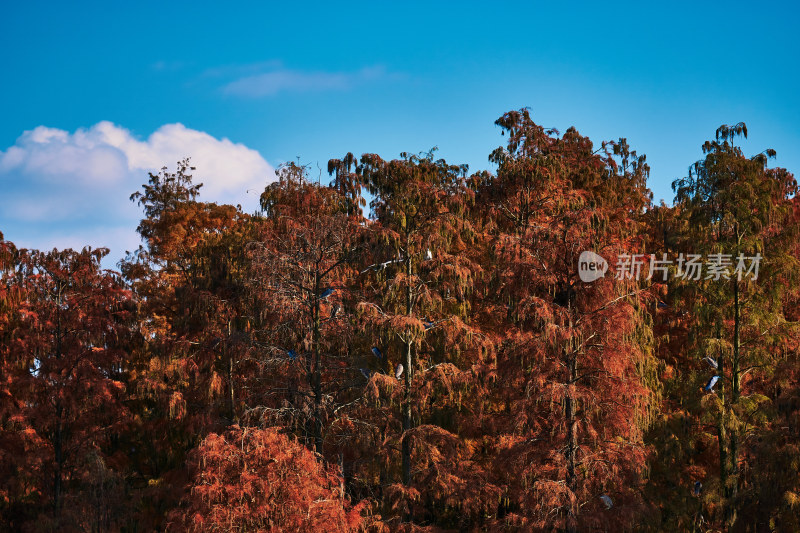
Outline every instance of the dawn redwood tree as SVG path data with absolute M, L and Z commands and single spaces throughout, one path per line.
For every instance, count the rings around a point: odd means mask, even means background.
M 357 171 L 358 165 L 358 160 L 353 154 L 348 152 L 342 159 L 331 159 L 328 163 L 328 174 L 334 178 L 330 185 L 331 188 L 335 190 L 344 201 L 344 209 L 348 216 L 363 219 L 362 209 L 366 206 L 366 201 L 362 195 L 362 185 L 360 177 Z
M 448 165 L 443 160 L 434 163 L 432 153 L 423 158 L 412 155 L 400 154 L 404 159 L 387 162 L 372 153 L 361 157 L 361 173 L 363 181 L 374 198 L 371 207 L 377 223 L 374 227 L 376 247 L 374 267 L 368 268 L 377 275 L 379 286 L 372 289 L 376 300 L 362 305 L 376 310 L 372 315 L 391 331 L 382 336 L 392 344 L 397 343 L 399 348 L 395 363 L 387 369 L 391 373 L 401 364 L 404 370 L 398 378 L 403 382 L 402 427 L 405 433 L 412 428 L 412 411 L 411 384 L 417 369 L 413 351 L 418 339 L 425 330 L 422 319 L 414 310 L 421 297 L 429 297 L 428 285 L 419 276 L 419 271 L 431 246 L 437 246 L 427 240 L 436 236 L 435 224 L 446 208 L 443 201 L 449 187 L 456 185 L 461 169 Z M 411 484 L 411 437 L 405 434 L 401 442 L 402 478 L 403 485 Z M 389 275 L 382 275 L 389 268 Z M 388 347 L 383 348 L 389 354 Z
M 140 341 L 129 357 L 135 390 L 128 402 L 137 412 L 136 429 L 131 432 L 132 446 L 138 450 L 135 456 L 145 515 L 138 518 L 147 527 L 156 527 L 179 493 L 186 452 L 197 445 L 205 434 L 236 422 L 243 413 L 247 391 L 242 387 L 247 372 L 250 351 L 249 329 L 253 326 L 246 311 L 248 263 L 246 244 L 252 239 L 250 218 L 237 207 L 197 201 L 201 184 L 193 184 L 189 160 L 183 160 L 174 173 L 164 169 L 150 178 L 140 191 L 130 197 L 143 208 L 144 216 L 137 229 L 145 243 L 122 263 L 122 271 L 139 299 L 137 331 Z
M 387 161 L 374 154 L 364 154 L 356 171 L 373 198 L 371 205 L 373 220 L 367 227 L 368 248 L 358 282 L 365 360 L 370 373 L 366 391 L 367 398 L 381 408 L 371 419 L 380 439 L 374 444 L 385 454 L 379 482 L 390 487 L 383 494 L 386 513 L 446 527 L 466 527 L 496 502 L 500 490 L 483 482 L 482 467 L 473 461 L 473 448 L 464 442 L 475 429 L 466 404 L 482 395 L 473 374 L 491 355 L 491 345 L 471 321 L 472 283 L 482 269 L 467 252 L 476 242 L 469 215 L 475 192 L 466 186 L 466 166 L 451 165 L 429 153 L 420 155 L 401 154 L 401 159 Z M 394 447 L 399 440 L 401 484 L 391 482 Z M 386 425 L 399 414 L 399 425 Z M 374 347 L 381 353 L 374 355 L 369 351 Z M 393 406 L 399 402 L 400 412 Z
M 168 530 L 194 532 L 217 531 L 246 531 L 347 532 L 364 530 L 365 521 L 361 515 L 362 503 L 352 506 L 341 490 L 341 480 L 336 471 L 320 462 L 315 454 L 301 444 L 282 434 L 274 428 L 253 428 L 232 426 L 223 434 L 210 433 L 192 453 L 191 462 L 192 477 L 190 491 L 184 499 L 181 507 L 170 514 Z
M 245 246 L 251 239 L 249 217 L 236 207 L 196 201 L 202 184 L 193 184 L 189 160 L 183 160 L 174 174 L 164 168 L 159 174 L 150 174 L 150 182 L 130 198 L 143 207 L 145 216 L 137 228 L 145 244 L 123 264 L 123 271 L 143 300 L 145 320 L 141 330 L 149 338 L 151 346 L 158 346 L 163 360 L 159 370 L 171 375 L 179 382 L 170 402 L 172 414 L 184 411 L 185 403 L 193 404 L 189 414 L 199 429 L 235 421 L 240 413 L 236 403 L 236 365 L 245 344 L 247 324 L 243 319 L 244 279 L 247 257 Z
M 584 250 L 595 251 L 614 264 L 616 257 L 641 250 L 638 216 L 649 201 L 645 183 L 647 168 L 643 158 L 630 151 L 626 142 L 602 144 L 599 150 L 572 128 L 561 136 L 534 123 L 527 110 L 507 113 L 496 122 L 509 136 L 508 147 L 497 149 L 490 158 L 499 165 L 497 177 L 488 176 L 478 183 L 478 205 L 485 206 L 484 230 L 488 245 L 483 263 L 495 267 L 484 291 L 491 296 L 484 301 L 487 328 L 499 332 L 495 407 L 498 423 L 496 483 L 508 487 L 496 522 L 575 531 L 589 526 L 631 528 L 642 510 L 640 489 L 646 454 L 641 438 L 648 419 L 651 392 L 645 380 L 653 381 L 649 331 L 636 280 L 614 278 L 613 266 L 605 277 L 588 284 L 578 278 L 578 256 Z M 613 509 L 605 510 L 600 496 L 606 494 L 615 502 Z
M 771 350 L 773 366 L 760 385 L 764 394 L 770 398 L 770 408 L 766 417 L 771 423 L 754 439 L 749 439 L 751 448 L 745 450 L 745 464 L 747 468 L 745 495 L 742 499 L 740 511 L 744 525 L 750 522 L 774 525 L 779 524 L 786 529 L 800 529 L 800 515 L 796 512 L 800 504 L 800 476 L 795 475 L 800 468 L 800 376 L 800 330 L 795 327 L 784 337 L 773 343 Z M 800 240 L 795 240 L 794 244 L 785 247 L 795 262 L 784 270 L 779 281 L 785 285 L 783 313 L 786 320 L 794 324 L 800 323 L 800 289 L 793 279 L 800 267 Z M 795 221 L 800 221 L 800 196 L 795 195 L 790 203 Z
M 24 293 L 15 274 L 19 253 L 13 243 L 6 241 L 0 232 L 0 504 L 0 526 L 6 529 L 19 528 L 19 521 L 24 518 L 26 507 L 23 502 L 35 500 L 36 483 L 28 483 L 29 474 L 18 458 L 25 453 L 25 449 L 40 444 L 35 432 L 29 430 L 29 426 L 23 414 L 24 402 L 20 396 L 19 388 L 27 373 L 26 357 L 13 348 L 12 341 L 22 319 L 21 304 L 24 300 Z
M 797 182 L 785 169 L 767 167 L 768 159 L 776 155 L 771 149 L 748 158 L 735 143 L 736 137 L 748 135 L 745 123 L 718 127 L 715 139 L 703 144 L 704 158 L 692 165 L 688 176 L 673 183 L 678 221 L 679 251 L 685 254 L 700 254 L 707 263 L 717 263 L 718 273 L 707 269 L 698 275 L 692 275 L 687 267 L 675 290 L 693 311 L 690 348 L 698 361 L 707 356 L 715 360 L 718 368 L 710 369 L 703 363 L 706 372 L 695 377 L 696 392 L 712 374 L 720 375 L 716 393 L 702 397 L 701 413 L 716 432 L 718 455 L 716 498 L 724 509 L 718 521 L 728 529 L 737 523 L 738 509 L 749 497 L 739 491 L 748 485 L 752 465 L 742 461 L 768 425 L 770 398 L 764 394 L 763 381 L 785 357 L 785 347 L 797 323 L 785 315 L 787 299 L 794 293 L 798 274 L 797 262 L 798 214 L 796 208 Z
M 18 461 L 42 498 L 37 504 L 47 506 L 48 512 L 39 511 L 35 522 L 54 528 L 110 528 L 111 522 L 121 518 L 111 507 L 121 505 L 118 494 L 107 493 L 111 484 L 120 483 L 120 473 L 112 470 L 113 442 L 129 418 L 124 402 L 126 374 L 124 349 L 126 345 L 133 311 L 130 293 L 116 274 L 101 269 L 100 262 L 107 249 L 86 249 L 79 253 L 71 250 L 44 252 L 22 250 L 13 266 L 13 275 L 24 296 L 19 302 L 20 320 L 16 329 L 5 342 L 15 356 L 16 373 L 13 394 L 20 407 L 19 418 L 28 443 Z M 93 495 L 101 498 L 93 502 L 89 498 Z
M 355 273 L 352 263 L 360 246 L 361 218 L 351 212 L 351 201 L 334 189 L 309 182 L 305 168 L 292 163 L 279 169 L 279 180 L 267 187 L 261 198 L 264 217 L 259 222 L 259 236 L 247 245 L 252 262 L 250 290 L 260 325 L 255 333 L 257 349 L 260 354 L 256 375 L 249 388 L 254 391 L 249 401 L 249 417 L 262 423 L 277 424 L 295 428 L 321 455 L 324 451 L 326 436 L 332 419 L 351 388 L 349 384 L 356 370 L 349 364 L 347 348 L 351 327 L 348 317 L 352 311 L 349 294 L 349 280 Z
M 375 498 L 381 486 L 367 479 L 361 470 L 370 470 L 375 463 L 375 431 L 371 421 L 378 416 L 379 409 L 365 405 L 363 370 L 368 368 L 357 333 L 360 327 L 356 310 L 360 284 L 358 264 L 365 252 L 365 232 L 368 224 L 359 210 L 364 201 L 360 196 L 361 185 L 354 172 L 352 155 L 340 160 L 332 160 L 328 167 L 335 178 L 328 187 L 309 181 L 306 167 L 292 164 L 279 168 L 279 181 L 269 185 L 262 196 L 263 218 L 258 221 L 259 236 L 247 246 L 252 259 L 251 279 L 252 315 L 259 326 L 253 331 L 257 363 L 247 387 L 251 392 L 246 424 L 282 426 L 322 455 L 329 464 L 338 463 L 343 475 L 345 490 L 356 499 Z
M 658 387 L 653 398 L 654 411 L 651 423 L 645 436 L 645 442 L 652 451 L 644 496 L 650 510 L 640 526 L 643 531 L 683 531 L 698 527 L 701 499 L 694 495 L 694 482 L 708 483 L 705 472 L 714 460 L 714 447 L 699 418 L 692 413 L 698 406 L 697 383 L 695 379 L 688 379 L 686 369 L 709 368 L 706 364 L 698 361 L 686 348 L 692 334 L 690 330 L 693 315 L 683 296 L 675 288 L 676 269 L 670 264 L 666 281 L 660 273 L 652 279 L 648 291 L 652 299 L 647 303 L 651 315 L 654 350 L 658 363 Z M 681 224 L 680 210 L 662 203 L 658 206 L 654 206 L 642 215 L 647 253 L 662 259 L 675 260 L 680 247 L 679 228 Z M 704 498 L 711 488 L 707 487 L 701 493 Z

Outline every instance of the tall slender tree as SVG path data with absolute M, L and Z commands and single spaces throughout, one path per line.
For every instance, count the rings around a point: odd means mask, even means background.
M 143 499 L 147 502 L 148 518 L 140 517 L 143 523 L 155 528 L 179 494 L 165 479 L 185 476 L 185 454 L 198 444 L 205 434 L 232 424 L 242 415 L 244 391 L 238 386 L 242 383 L 250 346 L 248 339 L 249 320 L 245 310 L 247 263 L 246 243 L 251 241 L 251 218 L 235 206 L 198 201 L 201 184 L 193 184 L 191 163 L 184 159 L 173 173 L 165 167 L 130 197 L 143 208 L 144 216 L 137 229 L 145 243 L 122 263 L 122 272 L 139 298 L 137 332 L 141 341 L 131 352 L 130 363 L 135 392 L 129 400 L 138 413 L 136 421 L 139 426 L 132 436 L 138 450 L 135 469 L 141 477 Z
M 432 152 L 419 155 L 401 154 L 401 159 L 387 161 L 374 154 L 363 154 L 358 171 L 365 186 L 374 197 L 370 207 L 375 221 L 368 226 L 370 247 L 368 263 L 362 271 L 361 310 L 369 340 L 378 346 L 386 360 L 376 361 L 389 376 L 388 381 L 400 382 L 400 485 L 395 484 L 387 496 L 406 518 L 425 520 L 432 519 L 443 525 L 458 525 L 460 519 L 485 510 L 487 500 L 497 497 L 495 489 L 473 490 L 467 481 L 477 464 L 466 467 L 465 458 L 473 459 L 469 447 L 458 446 L 458 435 L 469 430 L 462 408 L 462 394 L 476 391 L 473 369 L 480 366 L 491 351 L 488 342 L 471 319 L 472 285 L 481 268 L 466 251 L 476 242 L 468 214 L 475 193 L 466 186 L 467 167 L 452 165 L 441 159 L 435 160 Z M 427 502 L 416 497 L 425 487 L 429 489 Z M 441 486 L 444 470 L 454 486 Z M 452 493 L 458 486 L 467 488 L 460 498 Z
M 504 521 L 518 520 L 535 528 L 562 528 L 572 532 L 592 524 L 607 527 L 610 523 L 631 527 L 641 506 L 640 486 L 646 457 L 641 435 L 647 423 L 650 392 L 644 381 L 651 365 L 649 334 L 636 280 L 608 276 L 588 284 L 578 278 L 578 259 L 582 251 L 594 251 L 610 258 L 639 252 L 638 215 L 648 202 L 644 158 L 630 151 L 626 143 L 604 144 L 595 152 L 591 142 L 572 128 L 561 136 L 534 123 L 527 110 L 507 113 L 496 122 L 510 136 L 507 147 L 496 150 L 490 158 L 498 164 L 498 176 L 483 183 L 479 204 L 487 206 L 485 223 L 491 242 L 487 264 L 497 265 L 489 281 L 495 318 L 505 331 L 498 354 L 499 395 L 496 402 L 506 405 L 502 453 L 498 453 L 498 470 L 504 483 L 511 488 Z M 614 509 L 604 510 L 602 495 L 613 499 Z
M 122 518 L 108 508 L 117 497 L 107 494 L 93 504 L 88 500 L 90 484 L 100 481 L 92 475 L 119 477 L 108 465 L 115 435 L 121 432 L 129 416 L 123 402 L 127 378 L 124 360 L 124 349 L 132 315 L 131 295 L 116 274 L 101 269 L 100 262 L 108 249 L 86 249 L 79 253 L 71 250 L 44 252 L 22 250 L 12 266 L 14 278 L 25 297 L 19 301 L 20 320 L 6 345 L 15 356 L 16 371 L 9 391 L 18 403 L 18 420 L 32 447 L 24 447 L 19 462 L 32 478 L 37 493 L 49 500 L 49 513 L 42 514 L 35 520 L 54 528 L 92 528 L 109 527 L 110 517 Z M 98 466 L 94 471 L 87 468 L 91 463 Z M 102 483 L 97 489 L 108 490 Z
M 797 236 L 797 220 L 793 205 L 798 186 L 792 175 L 782 169 L 769 169 L 766 162 L 776 154 L 770 149 L 749 158 L 735 142 L 737 136 L 747 137 L 746 124 L 739 123 L 732 126 L 724 125 L 717 129 L 715 139 L 703 145 L 704 158 L 692 166 L 687 177 L 674 182 L 676 208 L 680 209 L 682 252 L 702 255 L 711 269 L 698 276 L 684 276 L 681 289 L 689 294 L 695 310 L 694 347 L 698 357 L 708 356 L 714 359 L 717 366 L 715 374 L 720 376 L 716 394 L 708 397 L 705 405 L 715 416 L 719 455 L 719 490 L 724 509 L 723 523 L 729 528 L 736 523 L 739 504 L 740 473 L 742 440 L 757 431 L 759 416 L 769 398 L 754 389 L 743 391 L 743 384 L 747 378 L 768 371 L 773 365 L 773 354 L 769 347 L 785 338 L 791 325 L 783 314 L 783 302 L 796 274 L 796 258 L 790 253 Z
M 293 163 L 279 169 L 279 181 L 268 186 L 261 198 L 264 214 L 259 238 L 248 245 L 254 262 L 251 286 L 265 316 L 257 336 L 264 354 L 261 372 L 265 374 L 260 395 L 252 397 L 251 414 L 289 425 L 299 425 L 303 436 L 308 438 L 318 453 L 324 453 L 325 438 L 331 418 L 348 386 L 341 385 L 353 371 L 346 358 L 346 342 L 349 327 L 348 280 L 354 273 L 352 263 L 359 248 L 360 216 L 354 213 L 348 200 L 335 189 L 309 182 L 305 167 Z

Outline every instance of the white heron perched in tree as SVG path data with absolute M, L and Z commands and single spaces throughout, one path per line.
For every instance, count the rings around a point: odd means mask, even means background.
M 403 373 L 404 369 L 403 365 L 399 362 L 395 370 L 395 378 L 399 380 Z
M 428 261 L 433 259 L 433 256 L 431 250 L 428 248 L 425 253 L 425 261 Z
M 702 389 L 706 392 L 714 392 L 713 389 L 714 386 L 721 377 L 722 376 L 716 375 L 710 378 L 708 382 Z

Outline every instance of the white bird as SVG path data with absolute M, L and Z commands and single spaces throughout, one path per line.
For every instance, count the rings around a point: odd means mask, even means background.
M 604 494 L 599 497 L 607 509 L 611 509 L 613 505 L 613 502 L 610 497 Z
M 399 380 L 403 373 L 404 369 L 403 365 L 400 362 L 396 367 L 395 374 L 395 378 Z
M 425 253 L 425 259 L 426 261 L 434 259 L 433 258 L 432 253 L 430 249 L 427 249 Z
M 703 361 L 707 362 L 709 365 L 715 369 L 718 369 L 718 362 L 709 356 L 704 356 Z
M 707 384 L 703 388 L 704 391 L 709 392 L 714 392 L 713 388 L 716 383 L 720 378 L 719 374 L 712 377 L 711 377 Z

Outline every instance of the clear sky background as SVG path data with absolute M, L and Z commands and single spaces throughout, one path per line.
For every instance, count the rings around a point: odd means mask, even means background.
M 795 2 L 541 3 L 364 3 L 345 5 L 304 3 L 106 2 L 89 3 L 5 2 L 0 10 L 0 232 L 21 247 L 109 246 L 113 263 L 139 243 L 134 231 L 141 213 L 127 198 L 145 182 L 148 172 L 190 155 L 197 167 L 195 178 L 205 183 L 201 199 L 240 203 L 249 211 L 280 162 L 299 159 L 324 173 L 329 158 L 374 151 L 386 159 L 439 146 L 438 155 L 453 163 L 468 163 L 471 171 L 491 169 L 487 155 L 504 140 L 494 122 L 504 111 L 529 106 L 537 123 L 563 131 L 571 125 L 596 142 L 626 137 L 633 148 L 647 155 L 655 201 L 672 199 L 671 182 L 702 156 L 701 145 L 723 123 L 747 122 L 750 136 L 743 146 L 749 155 L 771 147 L 778 151 L 774 165 L 800 172 L 800 42 L 797 37 L 800 9 Z

